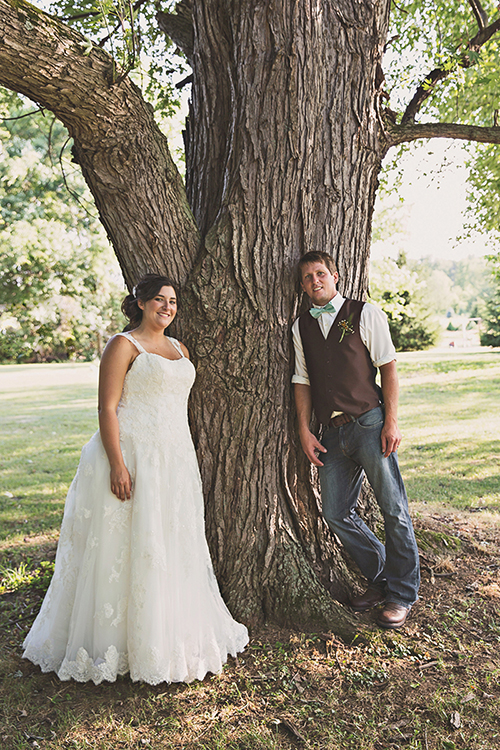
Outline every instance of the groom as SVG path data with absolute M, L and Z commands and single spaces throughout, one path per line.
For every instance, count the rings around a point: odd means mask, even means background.
M 309 252 L 301 258 L 298 268 L 301 286 L 312 302 L 312 308 L 297 319 L 293 326 L 295 357 L 294 391 L 301 444 L 308 459 L 318 467 L 324 517 L 333 533 L 337 535 L 370 583 L 366 592 L 350 600 L 351 608 L 360 612 L 384 603 L 377 620 L 380 627 L 394 629 L 403 626 L 410 609 L 417 599 L 420 579 L 418 551 L 396 453 L 402 438 L 397 422 L 398 386 L 394 348 L 384 313 L 371 304 L 343 298 L 337 290 L 338 273 L 331 255 L 320 252 Z M 383 516 L 385 528 L 385 546 L 357 515 L 356 507 L 364 473 L 370 482 Z M 313 408 L 322 428 L 321 442 L 309 429 Z M 381 389 L 375 382 L 378 367 L 381 378 Z

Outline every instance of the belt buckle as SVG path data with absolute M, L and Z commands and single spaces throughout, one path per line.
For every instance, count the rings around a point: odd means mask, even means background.
M 342 413 L 337 415 L 330 420 L 330 424 L 335 427 L 339 427 L 344 425 L 353 421 L 353 419 L 350 415 L 345 413 Z

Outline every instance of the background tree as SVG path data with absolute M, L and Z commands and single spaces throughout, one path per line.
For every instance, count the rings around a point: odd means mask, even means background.
M 486 302 L 482 312 L 482 323 L 480 331 L 480 341 L 482 346 L 487 346 L 500 347 L 500 290 L 498 287 L 494 292 L 490 299 Z
M 387 314 L 392 337 L 398 351 L 412 351 L 425 349 L 439 342 L 440 333 L 446 325 L 449 330 L 462 330 L 463 318 L 477 318 L 484 315 L 485 307 L 494 292 L 491 270 L 486 259 L 472 257 L 457 261 L 447 261 L 425 258 L 415 260 L 407 258 L 401 250 L 398 259 L 386 258 L 373 260 L 371 264 L 370 283 L 370 298 L 380 306 Z M 459 324 L 454 325 L 451 317 Z
M 431 6 L 449 23 L 445 56 L 436 55 L 438 31 L 421 37 L 417 74 L 407 77 L 416 94 L 398 97 L 408 103 L 401 118 L 388 107 L 381 64 L 388 31 L 390 4 L 323 0 L 309 2 L 254 0 L 181 0 L 174 9 L 167 5 L 156 16 L 162 30 L 182 49 L 192 69 L 190 114 L 186 134 L 186 178 L 184 187 L 152 111 L 126 73 L 136 59 L 140 26 L 118 6 L 109 26 L 123 30 L 123 55 L 113 57 L 94 41 L 20 0 L 0 0 L 0 83 L 27 96 L 54 112 L 73 136 L 73 156 L 80 165 L 129 285 L 145 270 L 168 270 L 184 288 L 182 332 L 199 370 L 192 401 L 192 416 L 206 494 L 207 523 L 214 563 L 230 608 L 247 622 L 270 619 L 322 623 L 345 633 L 352 627 L 344 610 L 336 605 L 326 591 L 341 599 L 353 578 L 320 516 L 309 469 L 296 444 L 290 393 L 290 324 L 300 305 L 292 270 L 303 251 L 327 249 L 337 258 L 344 295 L 364 296 L 367 284 L 371 219 L 381 162 L 390 148 L 415 139 L 436 136 L 500 142 L 500 128 L 487 123 L 476 105 L 474 125 L 462 111 L 458 122 L 416 123 L 416 119 L 440 85 L 480 63 L 480 53 L 500 28 L 493 2 L 483 8 L 476 2 L 408 3 L 418 25 Z M 403 64 L 417 36 L 405 8 L 395 16 L 408 41 Z M 102 15 L 102 6 L 80 1 L 70 12 Z M 152 21 L 153 5 L 139 1 L 134 8 Z
M 90 195 L 79 170 L 70 161 L 70 153 L 65 154 L 64 147 L 69 138 L 65 129 L 51 114 L 39 112 L 16 95 L 2 90 L 0 94 L 3 122 L 0 128 L 0 331 L 0 360 L 35 361 L 73 357 L 91 359 L 101 352 L 104 338 L 123 326 L 119 309 L 123 288 L 120 270 L 97 217 Z
M 500 262 L 498 256 L 489 256 L 491 278 L 492 290 L 486 299 L 483 300 L 479 307 L 482 319 L 480 330 L 480 341 L 482 346 L 492 346 L 496 347 L 500 346 Z
M 500 148 L 495 145 L 484 145 L 477 149 L 474 158 L 470 160 L 470 175 L 469 179 L 471 186 L 470 202 L 471 206 L 469 212 L 471 225 L 493 235 L 493 241 L 497 244 L 500 234 Z M 498 121 L 500 109 L 496 109 L 494 113 L 494 121 Z
M 432 311 L 426 301 L 424 282 L 419 281 L 418 274 L 409 267 L 404 254 L 400 254 L 399 258 L 395 260 L 389 258 L 373 262 L 370 278 L 370 298 L 382 308 L 387 316 L 392 338 L 397 351 L 415 351 L 428 349 L 436 343 L 439 331 L 435 321 L 432 317 Z

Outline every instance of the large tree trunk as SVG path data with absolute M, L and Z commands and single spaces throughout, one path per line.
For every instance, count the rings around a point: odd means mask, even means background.
M 221 588 L 234 614 L 249 623 L 267 620 L 330 627 L 345 635 L 353 631 L 352 619 L 332 597 L 343 600 L 353 577 L 322 519 L 311 472 L 297 444 L 290 381 L 292 371 L 290 329 L 300 301 L 293 270 L 300 255 L 309 250 L 327 250 L 338 260 L 342 292 L 359 298 L 366 292 L 370 229 L 378 173 L 383 154 L 376 111 L 376 72 L 387 30 L 389 2 L 256 0 L 193 0 L 194 44 L 192 59 L 194 78 L 189 129 L 187 189 L 195 224 L 165 144 L 136 89 L 127 80 L 114 87 L 107 80 L 105 55 L 97 50 L 84 57 L 76 35 L 56 23 L 32 19 L 29 40 L 22 28 L 28 13 L 21 0 L 0 0 L 0 32 L 5 39 L 0 55 L 0 83 L 24 93 L 54 111 L 74 135 L 76 152 L 129 283 L 148 267 L 166 269 L 184 284 L 182 332 L 199 372 L 190 407 L 204 484 L 208 535 Z M 22 72 L 12 71 L 14 54 L 22 59 Z
M 198 384 L 193 396 L 192 408 L 207 498 L 207 517 L 216 563 L 229 603 L 248 620 L 263 617 L 306 620 L 332 617 L 331 599 L 324 596 L 320 582 L 339 598 L 345 598 L 346 568 L 320 517 L 309 477 L 310 471 L 297 444 L 290 388 L 291 366 L 290 327 L 297 310 L 297 286 L 293 270 L 300 255 L 309 250 L 326 250 L 337 258 L 343 292 L 360 297 L 366 288 L 371 218 L 382 150 L 377 140 L 375 73 L 386 32 L 387 8 L 358 3 L 234 3 L 230 14 L 222 0 L 194 3 L 193 89 L 189 133 L 188 185 L 197 186 L 193 209 L 200 227 L 209 226 L 201 259 L 187 287 L 196 312 L 187 339 L 192 344 L 198 367 Z M 197 179 L 200 154 L 204 155 L 202 179 Z

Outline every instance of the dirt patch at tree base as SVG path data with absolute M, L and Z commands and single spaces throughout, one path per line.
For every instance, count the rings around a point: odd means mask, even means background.
M 221 675 L 190 684 L 151 686 L 133 683 L 126 677 L 102 686 L 62 683 L 20 658 L 22 641 L 40 604 L 42 591 L 34 585 L 0 596 L 2 707 L 0 738 L 4 749 L 27 747 L 54 748 L 196 748 L 252 750 L 299 747 L 328 749 L 385 750 L 389 748 L 493 750 L 500 742 L 500 543 L 498 530 L 471 513 L 439 515 L 431 513 L 415 522 L 421 548 L 422 576 L 421 597 L 400 631 L 382 631 L 375 624 L 377 609 L 358 616 L 361 636 L 348 646 L 331 633 L 306 633 L 269 627 L 251 633 L 251 644 L 237 660 L 231 659 Z

